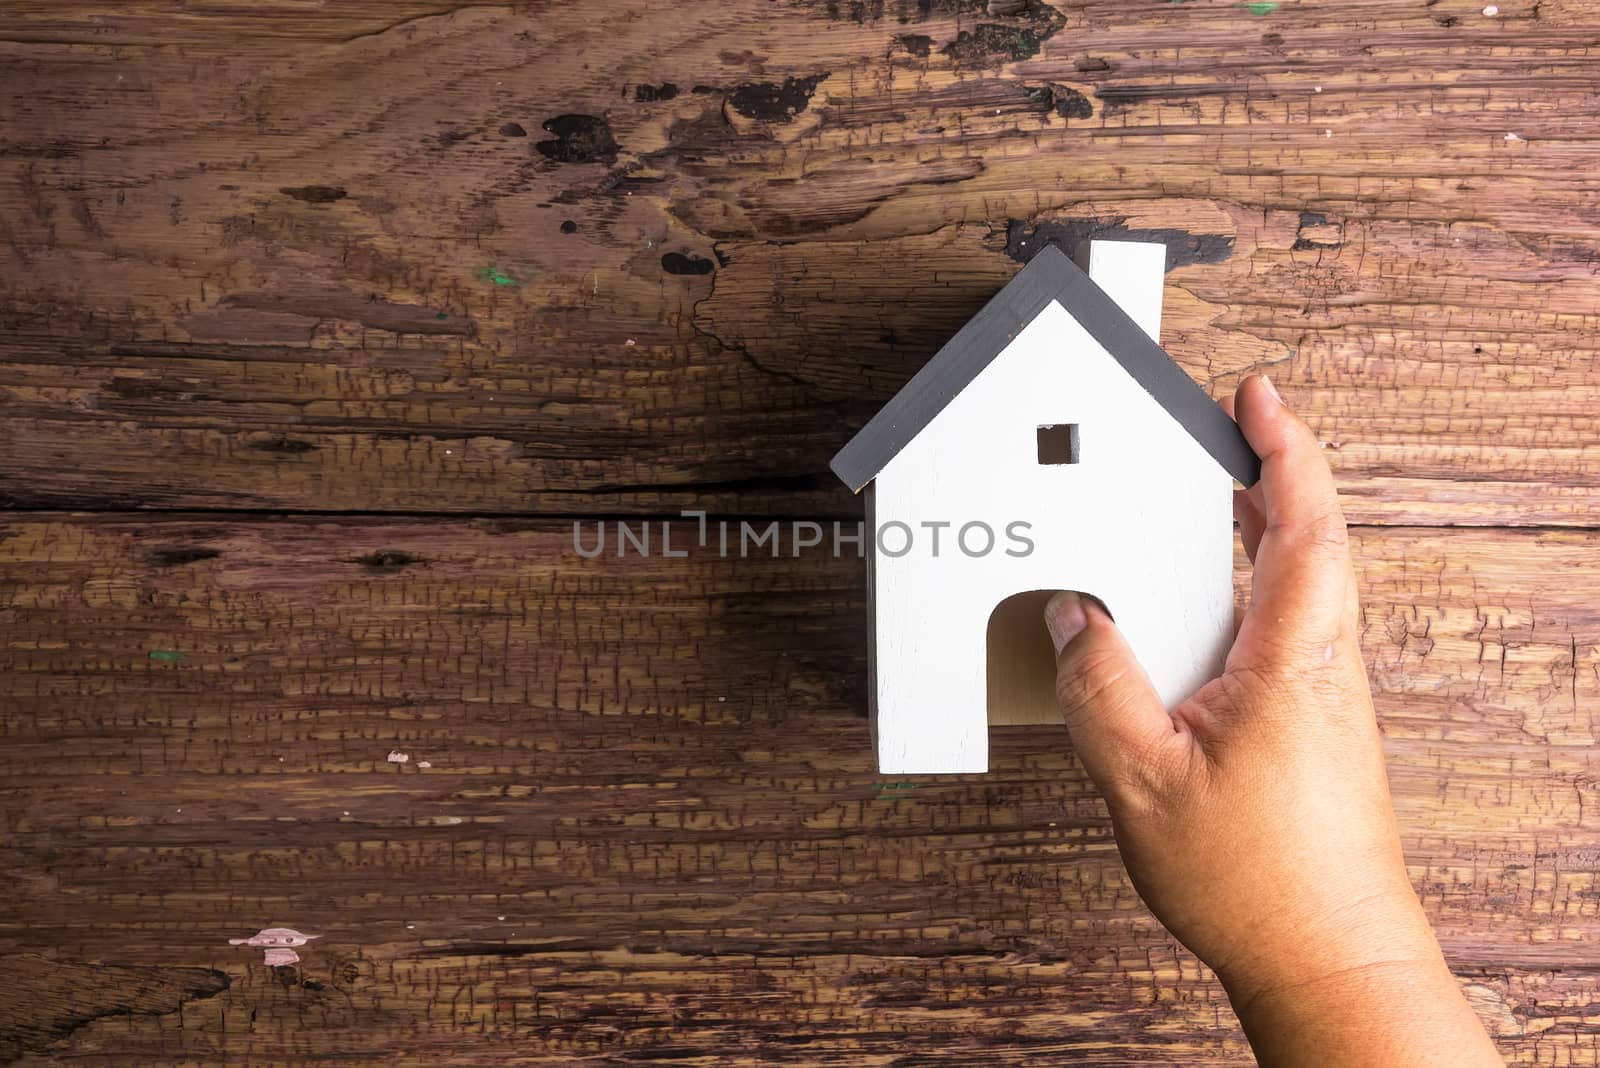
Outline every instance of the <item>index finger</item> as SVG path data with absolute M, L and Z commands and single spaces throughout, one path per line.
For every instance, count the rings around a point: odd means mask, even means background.
M 1309 427 L 1292 412 L 1264 376 L 1253 376 L 1240 386 L 1234 405 L 1240 428 L 1263 462 L 1260 481 L 1247 492 L 1263 523 L 1255 561 L 1251 600 L 1239 637 L 1242 647 L 1275 649 L 1292 654 L 1324 650 L 1344 629 L 1353 579 L 1346 527 L 1331 472 Z

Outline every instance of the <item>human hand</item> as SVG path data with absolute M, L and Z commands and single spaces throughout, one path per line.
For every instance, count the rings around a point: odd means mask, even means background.
M 1135 887 L 1159 920 L 1218 974 L 1263 1064 L 1501 1064 L 1447 969 L 1406 874 L 1385 775 L 1381 742 L 1359 644 L 1357 588 L 1332 477 L 1309 428 L 1288 410 L 1263 376 L 1243 383 L 1234 401 L 1241 430 L 1263 461 L 1260 483 L 1236 494 L 1235 512 L 1254 571 L 1251 598 L 1221 675 L 1168 713 L 1103 607 L 1090 597 L 1060 593 L 1045 609 L 1058 655 L 1058 697 L 1077 754 L 1108 803 L 1119 848 Z

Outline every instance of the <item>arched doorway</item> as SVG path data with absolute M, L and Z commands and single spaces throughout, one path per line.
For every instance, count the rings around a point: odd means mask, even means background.
M 1055 652 L 1044 623 L 1044 607 L 1057 590 L 1035 590 L 1016 593 L 1001 600 L 991 612 L 986 631 L 986 683 L 989 725 L 1058 724 L 1062 722 L 1055 694 Z

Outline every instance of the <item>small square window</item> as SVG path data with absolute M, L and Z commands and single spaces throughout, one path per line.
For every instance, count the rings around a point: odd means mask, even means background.
M 1038 463 L 1042 465 L 1056 465 L 1075 464 L 1080 462 L 1080 441 L 1078 424 L 1056 424 L 1037 427 Z

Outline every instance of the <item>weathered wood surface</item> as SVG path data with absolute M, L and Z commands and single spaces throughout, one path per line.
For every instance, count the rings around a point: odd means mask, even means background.
M 0 835 L 0 968 L 37 993 L 0 1009 L 0 1056 L 104 1065 L 215 1063 L 225 1054 L 253 1064 L 716 1063 L 1248 1063 L 1248 1054 L 1216 983 L 1144 912 L 1119 866 L 1103 810 L 1058 727 L 1006 729 L 989 776 L 882 782 L 872 773 L 863 704 L 861 564 L 848 558 L 578 557 L 561 522 L 41 517 L 10 518 L 0 541 Z M 1395 529 L 1359 531 L 1365 648 L 1382 715 L 1407 859 L 1453 966 L 1517 1064 L 1595 1064 L 1600 1022 L 1596 735 L 1600 732 L 1600 534 Z M 296 974 L 226 942 L 272 924 L 317 934 Z
M 1319 428 L 1357 521 L 1398 526 L 1358 531 L 1370 658 L 1411 872 L 1468 993 L 1516 1064 L 1600 1064 L 1595 723 L 1600 676 L 1600 417 L 1595 308 L 1600 307 L 1600 4 L 1552 1 L 1327 4 L 858 0 L 465 4 L 447 0 L 8 0 L 0 5 L 0 845 L 0 1061 L 97 1064 L 1246 1063 L 1249 1056 L 1218 987 L 1140 908 L 1116 858 L 1101 808 L 1056 729 L 1005 729 L 988 778 L 882 782 L 869 770 L 859 563 L 826 559 L 579 559 L 561 515 L 663 515 L 690 506 L 732 515 L 853 516 L 858 506 L 824 471 L 831 453 L 1044 241 L 1124 234 L 1168 241 L 1167 347 L 1213 392 L 1265 367 Z M 226 941 L 281 923 L 318 935 L 297 971 Z
M 1170 241 L 1169 348 L 1209 389 L 1227 391 L 1249 368 L 1270 367 L 1328 442 L 1356 519 L 1378 522 L 1595 525 L 1600 518 L 1600 385 L 1596 375 L 1600 194 L 1600 8 L 1593 3 L 1508 0 L 1487 18 L 1480 2 L 1042 4 L 1039 0 L 732 0 L 716 3 L 215 2 L 11 0 L 0 38 L 0 497 L 20 506 L 585 513 L 705 507 L 737 513 L 848 514 L 856 504 L 824 475 L 826 457 L 1044 240 L 1130 232 Z

